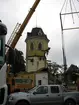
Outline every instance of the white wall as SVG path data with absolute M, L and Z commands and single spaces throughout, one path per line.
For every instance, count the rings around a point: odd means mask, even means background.
M 36 86 L 38 86 L 38 81 L 41 80 L 42 82 L 41 86 L 42 85 L 47 85 L 48 83 L 48 73 L 37 73 L 36 76 Z
M 45 67 L 45 60 L 39 60 L 39 57 L 30 57 L 27 59 L 34 59 L 34 62 L 32 64 L 31 60 L 28 60 L 27 62 L 27 66 L 26 64 L 27 68 L 28 73 L 29 72 L 36 71 L 40 69 Z

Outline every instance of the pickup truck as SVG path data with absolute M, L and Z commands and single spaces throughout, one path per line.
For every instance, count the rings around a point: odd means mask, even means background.
M 64 86 L 60 85 L 39 85 L 41 86 L 37 86 L 27 92 L 19 92 L 13 93 L 8 96 L 7 105 L 78 105 L 79 103 L 79 93 L 78 91 L 70 92 L 67 91 Z

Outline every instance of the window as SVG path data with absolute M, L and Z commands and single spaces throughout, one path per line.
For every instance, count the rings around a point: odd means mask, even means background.
M 39 61 L 37 61 L 37 69 L 39 65 Z
M 38 85 L 41 85 L 41 82 L 43 81 L 39 80 L 38 81 Z
M 38 50 L 42 50 L 42 44 L 40 42 L 38 45 Z
M 34 46 L 33 43 L 31 43 L 30 48 L 32 50 L 34 50 Z
M 51 93 L 59 93 L 59 90 L 58 86 L 51 86 Z
M 2 104 L 4 100 L 5 90 L 6 89 L 2 88 L 0 90 L 0 104 Z
M 29 60 L 31 61 L 32 65 L 34 64 L 34 59 Z
M 12 85 L 15 85 L 15 81 L 16 80 L 12 79 Z
M 3 56 L 3 41 L 4 40 L 0 39 L 0 56 Z
M 39 29 L 38 35 L 43 35 L 43 32 L 40 30 Z
M 39 87 L 36 91 L 37 94 L 44 94 L 48 93 L 48 87 L 46 86 L 43 86 Z
M 42 60 L 41 56 L 39 59 L 40 60 Z

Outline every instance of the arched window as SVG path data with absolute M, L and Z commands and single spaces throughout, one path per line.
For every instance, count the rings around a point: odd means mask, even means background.
M 42 44 L 40 42 L 38 45 L 38 50 L 42 50 Z
M 34 46 L 33 43 L 31 43 L 30 48 L 32 50 L 34 50 Z

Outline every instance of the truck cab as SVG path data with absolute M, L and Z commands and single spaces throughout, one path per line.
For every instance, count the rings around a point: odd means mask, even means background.
M 7 66 L 8 65 L 4 64 L 0 71 L 0 105 L 5 105 L 7 99 L 8 91 L 6 81 L 6 72 Z
M 6 79 L 6 74 L 7 66 L 5 62 L 5 36 L 7 33 L 7 27 L 3 24 L 1 20 L 0 21 L 0 105 L 5 105 L 7 98 L 7 90 L 8 92 L 7 88 Z

